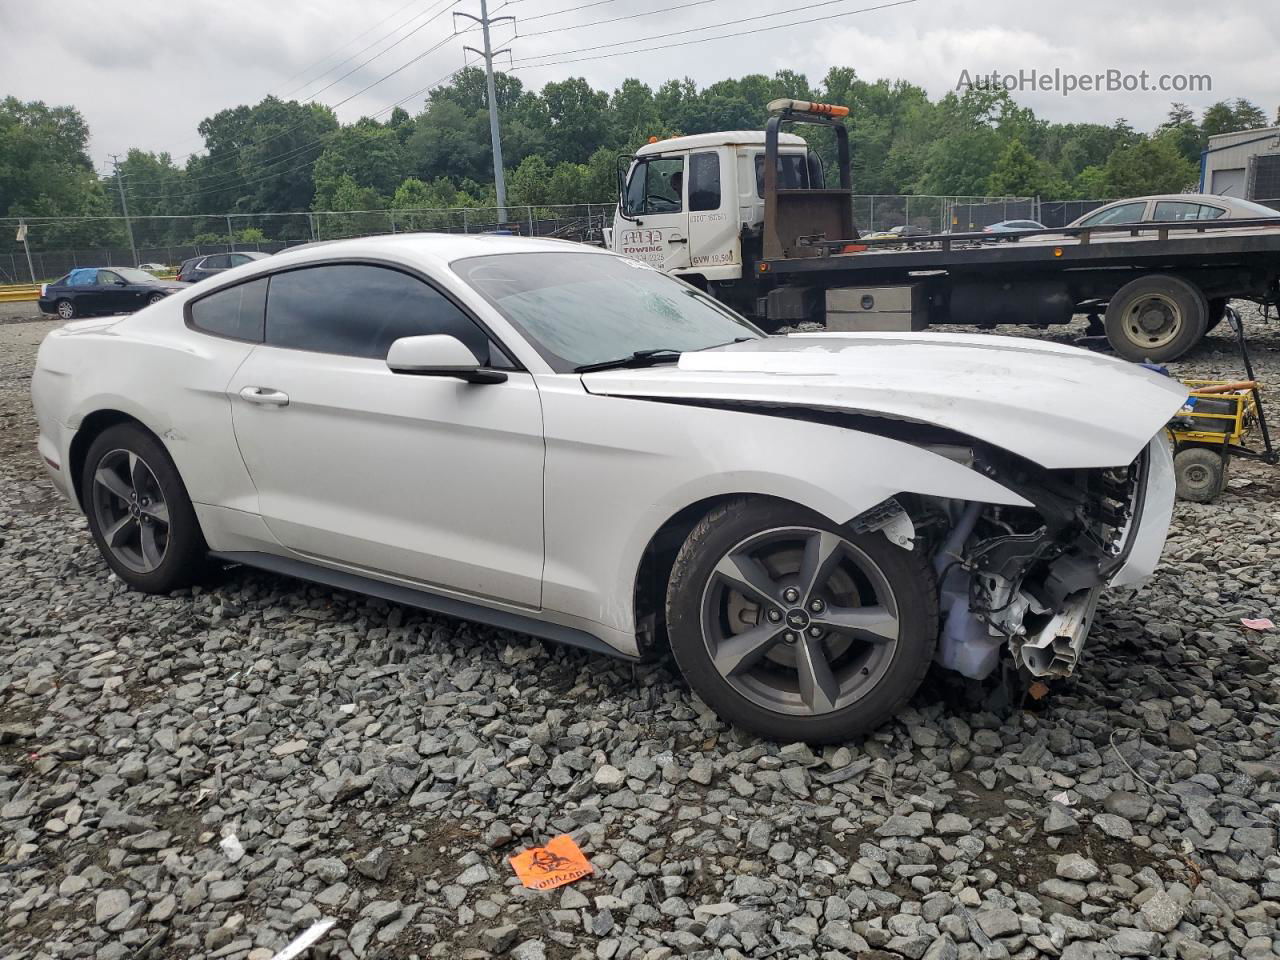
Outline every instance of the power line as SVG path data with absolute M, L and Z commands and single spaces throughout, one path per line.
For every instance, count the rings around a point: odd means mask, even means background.
M 334 110 L 400 72 L 441 47 L 449 40 L 458 35 L 456 30 L 420 54 L 349 96 L 333 104 L 319 104 Z M 304 99 L 304 101 L 314 101 L 317 96 L 387 52 L 429 24 L 462 0 L 452 0 L 448 6 L 438 11 L 408 34 L 351 70 Z M 238 160 L 246 149 L 268 143 L 306 126 L 308 122 L 304 121 L 262 139 L 239 145 L 233 149 Z M 192 179 L 197 181 L 222 177 L 236 177 L 236 171 L 228 170 L 203 175 Z M 232 158 L 228 157 L 210 158 L 213 163 L 223 162 Z M 163 179 L 139 182 L 148 184 L 163 183 Z M 194 151 L 177 158 L 182 159 L 195 156 Z M 321 142 L 323 136 L 312 143 Z M 206 192 L 216 192 L 217 188 Z M 411 22 L 415 17 L 406 22 Z
M 459 34 L 455 31 L 398 67 L 334 104 L 323 104 L 333 111 L 382 83 L 439 49 Z M 225 183 L 190 195 L 204 195 L 225 189 L 239 174 L 234 169 L 191 178 L 192 181 L 223 178 Z M 292 148 L 285 155 L 266 162 L 264 167 L 290 159 L 290 154 L 295 155 L 314 145 L 326 142 L 344 129 L 340 127 L 319 137 L 307 144 Z M 305 121 L 270 136 L 234 148 L 237 160 L 247 148 L 268 143 L 306 126 Z M 153 199 L 164 199 L 163 194 L 152 197 L 137 197 L 136 200 Z M 164 183 L 163 180 L 139 181 L 139 184 Z M 231 159 L 229 156 L 210 160 L 215 163 Z M 453 0 L 455 5 L 461 0 Z
M 350 44 L 358 41 L 369 34 L 383 24 L 397 16 L 407 8 L 416 4 L 420 0 L 410 0 L 386 17 L 376 23 L 371 27 L 351 40 L 345 43 L 321 57 L 312 61 L 280 82 L 279 86 L 282 87 L 321 63 L 340 53 Z M 327 69 L 320 74 L 303 84 L 310 83 L 339 66 L 348 60 L 344 60 Z M 359 55 L 366 47 L 352 55 L 352 57 Z M 390 34 L 384 34 L 381 40 Z M 287 96 L 290 94 L 286 93 L 280 96 Z M 392 33 L 401 28 L 397 27 Z
M 724 0 L 692 0 L 692 1 L 662 8 L 577 24 L 551 28 L 539 31 L 524 33 L 517 32 L 517 36 L 521 38 L 529 38 L 554 33 L 562 33 L 580 29 L 646 17 L 678 10 L 683 10 L 718 2 L 724 2 Z M 524 20 L 531 21 L 542 17 L 529 17 Z M 831 0 L 831 2 L 842 2 L 842 0 Z M 612 0 L 603 0 L 603 2 L 612 2 Z M 586 6 L 594 6 L 599 4 L 590 4 Z M 771 16 L 780 14 L 772 14 L 764 16 Z M 571 10 L 580 8 L 568 8 Z
M 304 99 L 308 101 L 314 100 L 319 94 L 324 92 L 369 64 L 414 35 L 457 4 L 462 0 L 452 0 L 449 4 L 405 35 L 376 54 L 327 84 Z
M 317 157 L 290 168 L 248 180 L 230 182 L 216 187 L 194 192 L 183 192 L 183 198 L 197 197 L 219 192 L 235 187 L 247 186 L 277 177 L 284 176 L 313 165 L 320 158 Z M 388 114 L 407 101 L 448 81 L 469 67 L 470 63 L 464 65 L 441 77 L 432 83 L 383 108 L 369 117 L 376 120 L 381 115 Z M 146 197 L 134 197 L 135 201 L 158 199 L 172 199 L 166 194 Z M 311 146 L 337 134 L 342 130 L 336 130 L 304 146 Z
M 700 43 L 757 34 L 797 26 L 801 26 L 915 3 L 918 0 L 894 0 L 878 5 L 785 23 L 777 24 L 686 41 L 658 44 L 654 46 L 584 57 L 579 57 L 542 63 L 527 63 L 526 61 L 587 51 L 605 49 L 669 37 L 685 35 L 715 28 L 714 24 L 640 38 L 566 50 L 517 59 L 510 69 L 517 70 L 574 63 L 693 45 Z M 799 11 L 824 7 L 850 0 L 823 0 L 823 2 L 794 7 L 782 12 L 739 18 L 738 23 L 756 21 Z

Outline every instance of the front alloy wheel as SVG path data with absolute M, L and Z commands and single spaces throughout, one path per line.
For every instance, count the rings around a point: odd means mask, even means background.
M 794 504 L 763 498 L 743 498 L 718 506 L 693 530 L 677 556 L 668 588 L 667 625 L 673 655 L 692 688 L 725 719 L 771 739 L 824 743 L 841 741 L 876 728 L 904 705 L 919 684 L 932 658 L 937 632 L 936 580 L 921 551 L 905 551 L 878 533 L 858 534 Z
M 830 713 L 857 700 L 883 677 L 896 649 L 900 630 L 897 599 L 882 572 L 862 551 L 842 535 L 809 527 L 784 527 L 763 531 L 735 545 L 720 559 L 705 586 L 702 602 L 703 639 L 716 670 L 739 694 L 766 710 L 805 716 Z

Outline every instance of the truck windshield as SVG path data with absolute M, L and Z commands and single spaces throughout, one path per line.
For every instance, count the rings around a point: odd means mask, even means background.
M 640 158 L 632 165 L 623 199 L 623 213 L 629 216 L 665 213 L 680 213 L 683 207 L 684 157 L 660 157 Z
M 594 253 L 550 252 L 491 255 L 461 259 L 450 264 L 453 271 L 515 326 L 556 372 L 565 373 L 584 365 L 608 361 L 649 350 L 695 351 L 743 339 L 754 339 L 764 335 L 749 322 L 691 286 L 639 262 L 622 257 Z

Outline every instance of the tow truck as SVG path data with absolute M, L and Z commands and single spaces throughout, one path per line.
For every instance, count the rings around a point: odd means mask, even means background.
M 1117 353 L 1134 361 L 1167 362 L 1184 354 L 1223 318 L 1230 299 L 1246 299 L 1268 307 L 1280 303 L 1280 211 L 1275 218 L 1151 222 L 1028 231 L 1007 235 L 1013 242 L 992 243 L 989 234 L 966 232 L 878 239 L 862 237 L 853 221 L 851 153 L 844 106 L 785 98 L 771 102 L 766 130 L 708 133 L 652 141 L 619 161 L 619 200 L 608 247 L 681 277 L 770 329 L 811 321 L 834 331 L 919 330 L 935 325 L 1066 324 L 1079 314 L 1090 317 L 1090 333 L 1103 334 Z M 796 124 L 820 125 L 833 131 L 837 158 L 834 184 L 829 183 L 820 159 L 803 138 L 782 128 Z

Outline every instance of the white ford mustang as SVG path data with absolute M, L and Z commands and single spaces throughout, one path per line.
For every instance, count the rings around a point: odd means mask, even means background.
M 404 234 L 313 245 L 233 269 L 127 317 L 68 323 L 43 342 L 31 387 L 40 428 L 39 450 L 57 487 L 82 508 L 108 566 L 132 588 L 163 593 L 190 583 L 211 556 L 636 659 L 668 647 L 692 688 L 727 720 L 782 740 L 838 741 L 877 726 L 908 701 L 931 662 L 981 678 L 1006 657 L 1027 675 L 1068 675 L 1077 663 L 1101 587 L 1138 583 L 1152 572 L 1164 543 L 1174 490 L 1162 428 L 1186 396 L 1178 384 L 1121 361 L 1031 340 L 933 333 L 767 336 L 698 290 L 637 262 L 562 241 Z

